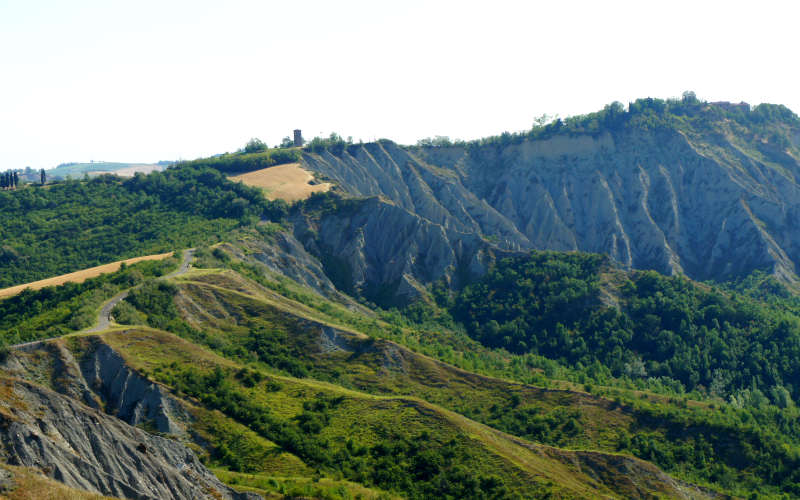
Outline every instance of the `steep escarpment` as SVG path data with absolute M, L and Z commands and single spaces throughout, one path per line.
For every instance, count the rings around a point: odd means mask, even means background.
M 130 369 L 120 355 L 98 339 L 91 339 L 81 361 L 76 360 L 63 341 L 42 342 L 11 351 L 4 362 L 0 386 L 3 396 L 0 400 L 0 439 L 2 443 L 2 457 L 8 464 L 35 468 L 70 487 L 117 497 L 144 499 L 174 498 L 179 499 L 215 498 L 239 499 L 260 498 L 256 495 L 237 493 L 221 483 L 199 460 L 191 450 L 175 438 L 186 434 L 184 428 L 179 422 L 189 418 L 179 402 L 164 392 L 163 388 Z M 148 433 L 136 426 L 150 427 L 174 438 L 169 439 Z
M 476 233 L 496 236 L 498 247 L 513 250 L 529 247 L 530 243 L 506 217 L 484 201 L 475 196 L 460 180 L 455 171 L 425 162 L 422 158 L 408 150 L 388 141 L 351 147 L 338 156 L 325 151 L 321 154 L 304 154 L 303 165 L 323 177 L 331 179 L 346 192 L 351 195 L 365 197 L 380 196 L 400 207 L 446 229 L 466 233 Z
M 306 210 L 295 218 L 295 234 L 309 252 L 320 260 L 327 274 L 341 291 L 362 295 L 381 303 L 405 303 L 418 296 L 425 285 L 442 279 L 457 287 L 485 273 L 496 257 L 513 253 L 497 246 L 485 239 L 479 231 L 463 231 L 454 227 L 434 222 L 382 197 L 371 197 L 363 200 L 346 202 L 346 207 L 320 211 Z
M 657 132 L 626 131 L 593 139 L 579 138 L 526 142 L 469 157 L 463 181 L 474 190 L 483 189 L 488 202 L 511 219 L 538 249 L 577 250 L 607 253 L 626 266 L 670 273 L 683 272 L 694 278 L 725 280 L 746 274 L 755 269 L 767 269 L 787 278 L 793 276 L 799 253 L 792 228 L 800 205 L 800 192 L 793 175 L 800 171 L 800 163 L 787 161 L 782 168 L 748 154 L 731 143 L 711 143 L 709 138 L 693 138 L 680 132 L 670 130 Z
M 721 104 L 699 104 L 676 115 L 644 115 L 631 112 L 568 130 L 556 127 L 546 133 L 502 137 L 464 145 L 433 147 L 402 147 L 388 141 L 347 147 L 335 155 L 329 152 L 303 154 L 304 167 L 335 183 L 347 197 L 374 197 L 403 210 L 461 243 L 471 234 L 489 241 L 494 248 L 511 251 L 538 249 L 606 253 L 626 268 L 653 269 L 666 274 L 682 273 L 699 280 L 729 280 L 763 269 L 788 282 L 796 281 L 796 265 L 800 260 L 800 237 L 796 230 L 800 207 L 800 152 L 794 139 L 800 132 L 800 123 L 794 115 L 765 122 L 756 111 L 740 116 Z M 402 233 L 402 226 L 381 211 L 376 200 L 371 208 L 384 219 L 370 228 L 385 242 L 387 233 Z M 423 284 L 443 274 L 433 264 L 408 273 Z M 356 265 L 354 282 L 365 278 L 375 286 L 386 285 L 386 275 L 360 275 Z M 376 241 L 364 243 L 374 254 L 391 260 L 390 252 Z M 323 247 L 330 233 L 321 233 L 315 247 Z M 340 245 L 339 238 L 332 238 L 329 247 Z M 345 231 L 349 242 L 359 235 Z M 404 233 L 413 242 L 418 234 Z
M 0 437 L 4 459 L 12 465 L 38 468 L 51 477 L 71 487 L 118 497 L 144 499 L 174 498 L 179 499 L 216 498 L 239 499 L 259 497 L 234 492 L 217 480 L 199 461 L 193 452 L 178 442 L 150 434 L 53 391 L 25 381 L 3 377 L 0 383 L 4 396 L 0 402 Z

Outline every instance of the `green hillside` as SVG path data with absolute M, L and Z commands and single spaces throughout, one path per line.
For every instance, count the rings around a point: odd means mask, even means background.
M 283 208 L 264 199 L 259 191 L 227 180 L 218 171 L 207 169 L 183 169 L 151 174 L 126 180 L 104 176 L 85 181 L 71 181 L 47 187 L 27 187 L 14 191 L 0 191 L 0 209 L 4 222 L 0 228 L 0 287 L 13 286 L 126 258 L 216 241 L 233 229 L 263 217 L 279 219 Z
M 20 498 L 63 487 L 62 495 L 241 499 L 268 498 L 378 499 L 647 498 L 793 498 L 800 495 L 800 304 L 793 275 L 794 158 L 797 118 L 780 106 L 748 107 L 703 103 L 688 95 L 676 101 L 639 100 L 624 111 L 614 104 L 599 112 L 472 143 L 431 142 L 404 148 L 393 143 L 349 144 L 339 138 L 313 141 L 307 148 L 249 150 L 195 161 L 129 180 L 108 176 L 0 191 L 0 288 L 129 257 L 172 250 L 177 257 L 132 265 L 81 283 L 24 292 L 0 302 L 0 468 L 19 482 L 8 490 Z M 314 196 L 291 207 L 265 199 L 262 191 L 227 181 L 224 174 L 262 168 L 291 160 L 337 184 L 338 193 Z M 720 200 L 725 223 L 689 219 L 689 211 L 709 208 L 706 198 Z M 728 186 L 719 193 L 697 197 L 692 183 L 707 175 Z M 562 249 L 588 245 L 604 253 L 533 250 L 542 240 Z M 702 268 L 721 279 L 699 283 L 681 271 Z M 637 176 L 641 184 L 629 189 L 624 176 Z M 106 331 L 89 332 L 102 318 Z M 713 232 L 713 249 L 701 240 Z

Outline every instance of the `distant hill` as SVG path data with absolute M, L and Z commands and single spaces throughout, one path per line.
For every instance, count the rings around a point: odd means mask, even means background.
M 687 498 L 800 498 L 800 232 L 800 118 L 783 106 L 702 102 L 689 92 L 680 99 L 614 103 L 595 113 L 536 125 L 528 131 L 467 142 L 438 137 L 408 147 L 384 140 L 358 145 L 335 134 L 296 148 L 248 148 L 125 179 L 97 173 L 128 174 L 164 166 L 100 162 L 62 165 L 53 170 L 76 179 L 43 186 L 26 182 L 0 193 L 0 286 L 13 286 L 130 257 L 192 248 L 177 275 L 178 258 L 141 262 L 77 283 L 24 291 L 0 302 L 0 498 L 14 482 L 13 498 L 42 498 L 41 487 L 71 488 L 71 499 L 97 492 L 115 497 L 242 500 L 294 498 L 353 499 Z M 105 331 L 84 330 L 102 321 Z
M 69 178 L 82 178 L 84 174 L 95 175 L 106 173 L 112 173 L 124 177 L 132 177 L 136 172 L 149 173 L 155 171 L 161 171 L 174 162 L 162 161 L 152 164 L 97 161 L 99 162 L 80 163 L 76 162 L 66 163 L 62 163 L 53 169 L 45 170 L 48 178 L 54 180 L 61 180 Z

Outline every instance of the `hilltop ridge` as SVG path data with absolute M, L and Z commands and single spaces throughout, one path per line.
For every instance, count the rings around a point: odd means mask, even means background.
M 785 107 L 762 105 L 751 110 L 746 106 L 685 100 L 671 104 L 655 100 L 639 100 L 628 110 L 609 105 L 603 112 L 549 124 L 526 134 L 509 134 L 470 143 L 436 146 L 402 147 L 388 141 L 302 154 L 303 167 L 334 183 L 346 197 L 380 197 L 379 204 L 388 202 L 419 218 L 419 224 L 441 226 L 449 242 L 432 248 L 423 241 L 410 240 L 434 254 L 446 254 L 464 246 L 458 233 L 467 233 L 502 251 L 538 249 L 607 253 L 623 267 L 686 275 L 694 279 L 724 281 L 743 277 L 756 270 L 765 270 L 787 283 L 796 283 L 796 266 L 800 259 L 800 241 L 794 228 L 800 212 L 800 120 Z M 320 228 L 336 223 L 347 241 L 355 241 L 367 225 L 373 225 L 369 217 L 346 223 L 336 211 L 319 216 Z M 369 259 L 370 242 L 358 249 L 329 248 L 330 257 L 347 262 L 352 269 L 376 267 Z M 454 279 L 454 271 L 444 272 L 435 258 L 422 272 L 409 268 L 393 273 L 393 281 L 401 274 L 426 284 L 441 278 Z M 391 281 L 371 279 L 370 287 L 399 286 Z M 482 244 L 466 244 L 470 255 Z M 381 241 L 380 235 L 370 230 L 372 240 Z M 389 261 L 406 262 L 400 255 Z M 468 266 L 469 256 L 457 264 Z M 388 229 L 392 224 L 376 224 Z
M 616 102 L 598 113 L 538 124 L 529 131 L 466 142 L 437 139 L 406 147 L 387 140 L 357 145 L 335 135 L 301 147 L 251 149 L 183 163 L 129 180 L 111 175 L 0 191 L 0 282 L 9 287 L 99 264 L 163 251 L 165 259 L 137 261 L 79 283 L 25 290 L 0 302 L 0 491 L 16 498 L 46 489 L 75 497 L 97 494 L 136 498 L 512 499 L 523 498 L 782 498 L 800 495 L 800 392 L 796 362 L 800 348 L 800 300 L 797 293 L 800 120 L 783 106 L 701 102 L 689 93 L 679 100 L 640 99 L 626 108 Z

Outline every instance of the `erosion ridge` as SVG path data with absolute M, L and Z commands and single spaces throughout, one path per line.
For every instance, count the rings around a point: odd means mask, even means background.
M 138 374 L 102 336 L 87 337 L 68 348 L 62 340 L 50 341 L 11 352 L 3 369 L 21 378 L 0 377 L 0 387 L 5 395 L 0 411 L 4 424 L 0 435 L 9 464 L 40 468 L 46 474 L 73 488 L 128 498 L 197 498 L 256 499 L 256 494 L 237 493 L 219 482 L 179 440 L 187 437 L 183 427 L 192 418 L 181 408 L 182 404 L 160 386 Z M 556 481 L 565 492 L 582 497 L 601 495 L 636 497 L 656 492 L 676 498 L 698 498 L 706 495 L 694 487 L 677 482 L 653 466 L 635 458 L 549 449 L 494 430 L 421 400 L 405 398 L 391 398 L 381 401 L 345 392 L 357 407 L 374 414 L 367 418 L 368 422 L 402 408 L 414 409 L 418 422 L 433 431 L 443 426 L 458 434 L 470 435 L 477 446 L 504 467 L 511 467 L 530 480 L 542 474 Z M 126 350 L 126 355 L 137 357 L 138 350 L 147 347 L 142 342 L 159 342 L 160 349 L 186 351 L 167 334 L 149 335 L 132 330 L 111 333 L 115 345 L 138 345 L 132 350 Z M 306 327 L 323 329 L 319 337 L 337 345 L 332 351 L 345 352 L 359 341 L 352 334 L 309 322 Z M 56 392 L 28 381 L 40 379 L 42 370 L 57 374 Z M 159 431 L 175 437 L 168 439 L 150 434 L 135 426 L 149 423 Z M 302 386 L 309 383 L 282 378 L 282 383 Z M 74 401 L 78 394 L 93 407 Z M 201 364 L 214 360 L 212 356 L 196 360 Z M 84 359 L 78 363 L 72 355 L 73 351 Z M 629 481 L 617 481 L 621 475 L 631 476 Z M 309 385 L 318 391 L 325 386 Z M 332 396 L 338 393 L 331 385 Z
M 201 464 L 193 452 L 178 442 L 148 433 L 46 388 L 17 379 L 1 377 L 0 384 L 5 395 L 0 411 L 4 457 L 10 464 L 39 468 L 48 475 L 71 487 L 125 498 L 156 499 L 171 498 L 186 499 L 209 498 L 243 499 L 260 497 L 249 494 L 239 494 L 224 485 Z
M 456 277 L 459 259 L 450 257 L 452 253 L 485 254 L 491 249 L 509 251 L 536 249 L 606 253 L 626 268 L 653 269 L 666 274 L 682 273 L 696 280 L 729 280 L 747 275 L 754 270 L 767 270 L 789 284 L 796 281 L 796 265 L 800 260 L 800 238 L 794 229 L 800 210 L 800 161 L 796 142 L 781 149 L 747 129 L 730 124 L 731 120 L 717 120 L 706 128 L 661 127 L 653 129 L 625 127 L 588 134 L 575 134 L 464 146 L 402 147 L 389 141 L 349 146 L 336 155 L 329 151 L 302 154 L 303 167 L 336 184 L 347 197 L 373 197 L 351 215 L 335 209 L 317 216 L 317 238 L 303 238 L 308 228 L 300 223 L 298 237 L 312 253 L 347 264 L 345 283 L 358 289 L 396 287 L 395 297 L 409 294 L 409 287 L 397 287 L 398 280 L 428 284 L 435 279 Z M 420 251 L 387 250 L 413 246 Z M 719 112 L 718 105 L 709 105 L 709 113 Z M 401 234 L 406 244 L 397 246 Z
M 574 408 L 576 412 L 585 412 L 585 421 L 602 418 L 607 422 L 604 429 L 587 429 L 592 441 L 603 440 L 603 434 L 616 432 L 615 428 L 631 425 L 632 417 L 626 411 L 614 408 L 613 402 L 584 393 L 567 390 L 544 391 L 538 388 L 477 375 L 414 352 L 403 346 L 383 339 L 374 339 L 309 318 L 290 305 L 273 303 L 266 294 L 258 294 L 258 288 L 231 272 L 203 274 L 181 284 L 178 298 L 181 314 L 197 328 L 207 331 L 215 331 L 218 339 L 235 338 L 249 330 L 258 329 L 258 321 L 266 321 L 274 328 L 293 332 L 287 344 L 302 346 L 299 359 L 308 358 L 321 373 L 338 373 L 339 383 L 373 394 L 418 397 L 447 406 L 467 394 L 484 402 L 484 406 L 502 404 L 514 394 L 525 403 L 557 412 L 562 408 Z M 594 479 L 604 474 L 606 486 L 623 496 L 634 497 L 646 496 L 648 491 L 660 490 L 677 497 L 684 495 L 699 497 L 706 495 L 693 486 L 676 481 L 652 465 L 629 457 L 601 452 L 570 451 L 537 445 L 503 434 L 507 438 L 539 455 L 564 463 L 576 465 Z M 480 425 L 455 413 L 445 412 L 453 421 L 470 428 L 473 434 L 484 433 Z M 471 409 L 456 402 L 451 409 L 468 414 Z M 208 313 L 200 313 L 200 306 Z

